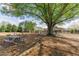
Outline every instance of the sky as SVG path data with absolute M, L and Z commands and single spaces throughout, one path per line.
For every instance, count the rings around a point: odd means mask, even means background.
M 78 26 L 79 28 L 79 18 L 74 18 L 76 19 L 71 20 L 73 21 L 67 22 L 63 25 L 61 26 L 64 28 L 70 28 L 76 26 Z

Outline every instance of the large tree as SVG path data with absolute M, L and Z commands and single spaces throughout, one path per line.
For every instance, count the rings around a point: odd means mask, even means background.
M 32 16 L 37 18 L 38 19 L 42 20 L 42 22 L 43 22 L 47 25 L 48 29 L 48 35 L 52 35 L 52 31 L 53 29 L 56 25 L 61 23 L 65 21 L 71 20 L 73 18 L 78 16 L 79 12 L 79 4 L 75 4 L 63 3 L 60 4 L 56 3 L 46 3 L 40 4 L 42 3 L 38 4 L 40 3 L 32 3 L 28 4 L 24 3 L 20 4 L 21 3 L 16 3 L 12 4 L 4 4 L 8 6 L 7 7 L 5 6 L 3 7 L 2 12 L 9 15 L 18 16 L 16 17 L 21 16 L 19 17 L 24 16 Z

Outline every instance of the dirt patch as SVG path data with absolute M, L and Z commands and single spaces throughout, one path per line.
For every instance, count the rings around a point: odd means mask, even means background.
M 41 43 L 42 43 L 42 47 L 40 51 L 41 52 L 41 54 L 43 56 L 45 55 L 48 56 L 48 55 L 51 56 L 52 55 L 52 56 L 76 56 L 79 55 L 79 49 L 78 49 L 79 47 L 78 46 L 79 44 L 78 42 L 75 42 L 75 41 L 71 41 L 67 39 L 57 38 L 56 37 L 44 37 L 42 38 L 42 42 Z M 32 54 L 31 54 L 31 52 L 28 54 L 27 55 L 34 55 L 33 53 L 37 53 L 33 51 L 34 49 L 37 50 L 39 48 L 40 49 L 40 47 L 35 48 L 33 47 L 33 50 L 32 50 L 32 48 L 29 50 L 32 51 Z M 39 50 L 37 55 L 39 55 Z M 77 44 L 77 46 L 75 44 Z M 28 51 L 28 50 L 25 50 Z M 72 42 L 74 42 L 72 43 Z M 74 43 L 74 44 L 73 43 Z
M 50 36 L 52 37 L 44 36 L 40 36 L 36 34 L 29 34 L 25 35 L 21 35 L 24 39 L 24 43 L 19 43 L 16 45 L 11 46 L 4 49 L 0 50 L 0 55 L 5 56 L 3 55 L 8 56 L 16 56 L 14 55 L 19 56 L 19 55 L 22 56 L 40 56 L 38 55 L 45 56 L 78 56 L 79 54 L 79 42 L 78 41 L 71 38 L 67 38 L 63 37 L 64 38 L 60 37 L 54 37 Z

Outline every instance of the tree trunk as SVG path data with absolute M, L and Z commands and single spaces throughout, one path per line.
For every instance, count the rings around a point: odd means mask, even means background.
M 47 35 L 50 36 L 55 36 L 55 35 L 53 31 L 54 26 L 50 25 L 49 25 L 47 29 L 48 29 L 48 31 Z
M 50 36 L 52 35 L 52 26 L 50 25 L 48 25 L 48 29 L 47 27 L 48 31 L 47 35 Z

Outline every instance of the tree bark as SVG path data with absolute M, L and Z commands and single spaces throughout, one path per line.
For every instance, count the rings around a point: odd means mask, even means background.
M 48 29 L 47 27 L 48 30 L 47 35 L 49 36 L 53 35 L 52 32 L 52 25 L 48 25 Z
M 54 26 L 53 25 L 49 25 L 47 29 L 48 29 L 47 35 L 50 36 L 55 36 L 54 31 L 53 32 Z

